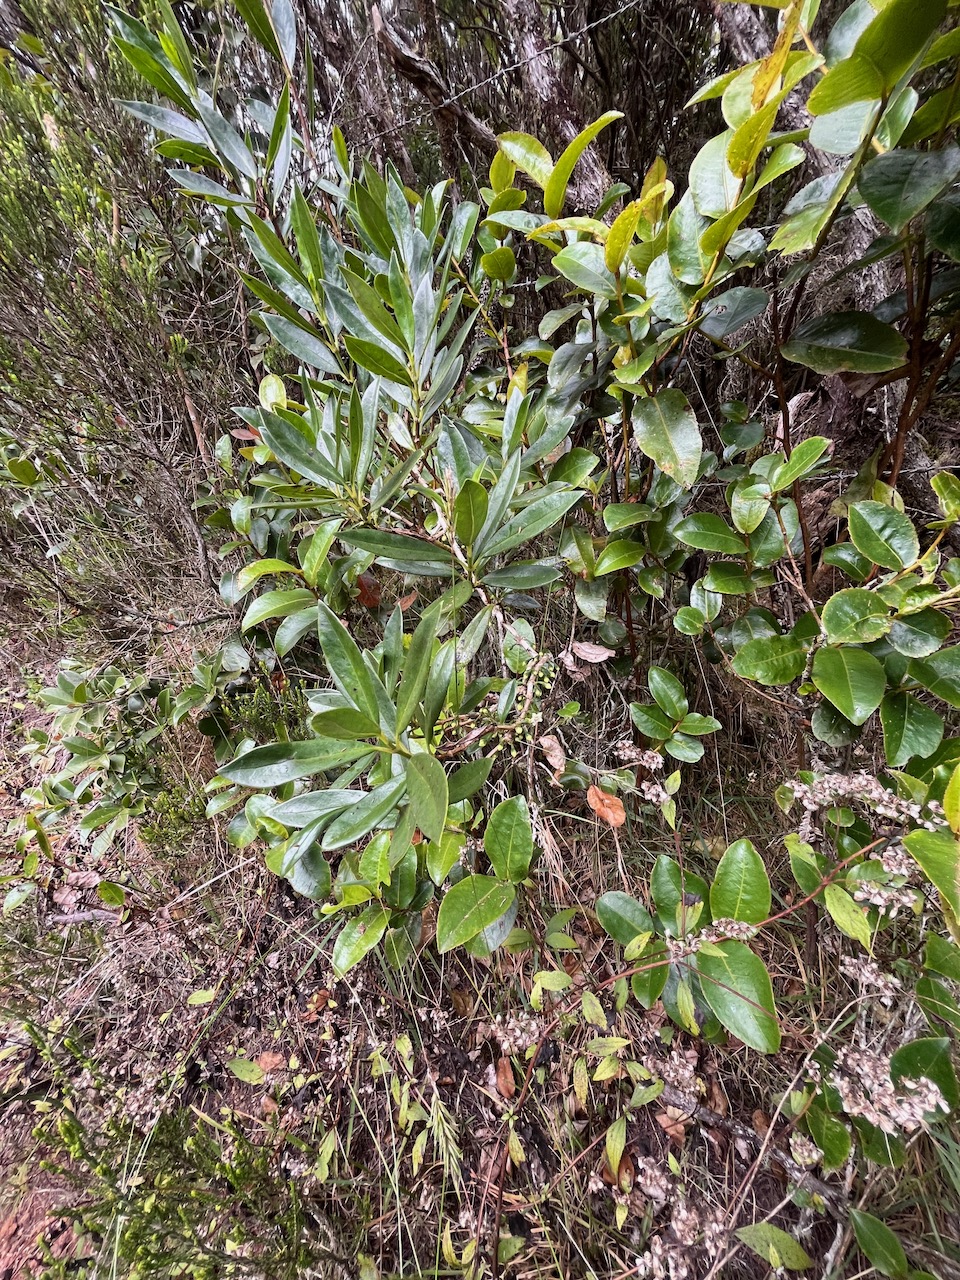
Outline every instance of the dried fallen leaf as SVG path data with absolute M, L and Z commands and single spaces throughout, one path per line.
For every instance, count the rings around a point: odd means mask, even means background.
M 616 656 L 615 651 L 604 646 L 592 643 L 578 641 L 571 645 L 572 652 L 582 660 L 591 663 L 600 663 Z
M 261 1109 L 264 1114 L 275 1114 L 279 1110 L 278 1105 L 274 1099 L 266 1094 L 261 1100 Z
M 622 801 L 617 797 L 603 791 L 595 785 L 591 785 L 587 792 L 587 802 L 595 814 L 614 828 L 619 828 L 624 824 L 626 819 L 625 811 Z
M 759 1136 L 764 1137 L 770 1128 L 770 1120 L 763 1111 L 758 1109 L 753 1112 L 752 1119 L 752 1124 L 755 1131 Z
M 672 1142 L 679 1146 L 683 1145 L 689 1118 L 686 1113 L 669 1106 L 664 1111 L 657 1114 L 655 1118 L 657 1122 Z
M 497 1089 L 501 1096 L 508 1100 L 515 1096 L 516 1088 L 512 1065 L 508 1057 L 502 1056 L 498 1061 L 496 1072 Z
M 546 735 L 539 738 L 538 742 L 548 763 L 556 770 L 561 770 L 565 767 L 566 759 L 564 751 L 558 739 L 551 735 Z
M 286 1059 L 284 1054 L 274 1051 L 264 1051 L 256 1060 L 257 1063 L 264 1072 L 269 1072 L 278 1070 L 286 1067 Z
M 418 597 L 418 591 L 415 589 L 398 600 L 398 606 L 403 613 L 411 606 Z

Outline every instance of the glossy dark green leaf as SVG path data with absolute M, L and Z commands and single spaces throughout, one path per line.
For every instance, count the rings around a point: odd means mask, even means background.
M 467 479 L 462 486 L 454 504 L 454 524 L 456 535 L 460 542 L 468 546 L 472 545 L 483 526 L 486 519 L 488 507 L 488 491 L 474 479 Z
M 763 637 L 748 641 L 736 654 L 732 662 L 733 672 L 744 678 L 754 680 L 763 685 L 785 685 L 790 683 L 802 673 L 806 662 L 806 647 L 799 637 L 792 635 Z
M 675 720 L 665 714 L 658 706 L 630 703 L 631 719 L 638 730 L 645 736 L 654 740 L 667 739 L 673 732 Z
M 756 924 L 766 919 L 770 913 L 771 899 L 770 885 L 764 864 L 750 839 L 739 839 L 728 847 L 718 865 L 710 895 L 711 913 L 714 919 L 731 919 Z
M 492 759 L 483 758 L 462 764 L 449 778 L 449 792 L 448 799 L 450 804 L 458 803 L 472 795 L 484 785 L 492 767 Z
M 307 479 L 327 489 L 341 485 L 344 480 L 307 440 L 302 432 L 286 419 L 271 411 L 259 409 L 257 419 L 261 438 L 279 460 Z
M 737 286 L 712 298 L 705 306 L 699 328 L 704 334 L 715 339 L 724 339 L 746 324 L 764 314 L 770 302 L 770 296 L 765 290 L 751 287 Z
M 328 606 L 321 602 L 318 608 L 318 638 L 328 668 L 338 690 L 355 706 L 364 712 L 369 720 L 379 724 L 380 708 L 376 686 L 376 679 L 364 661 L 361 651 L 344 626 Z
M 343 376 L 339 364 L 331 350 L 314 331 L 307 329 L 305 325 L 296 324 L 286 317 L 265 312 L 260 312 L 259 317 L 264 326 L 276 341 L 305 365 L 326 373 L 338 376 Z
M 682 684 L 672 673 L 658 666 L 651 666 L 647 673 L 647 684 L 654 699 L 660 709 L 675 722 L 681 720 L 688 712 L 689 704 Z
M 640 544 L 628 539 L 611 540 L 597 558 L 594 573 L 598 578 L 636 565 L 644 558 L 645 548 Z
M 442 764 L 435 756 L 420 751 L 405 761 L 408 799 L 416 826 L 429 841 L 438 842 L 444 829 L 448 804 L 448 784 L 445 770 Z
M 913 524 L 905 514 L 883 503 L 875 501 L 863 501 L 851 505 L 848 512 L 850 538 L 857 549 L 875 564 L 891 570 L 898 570 L 913 563 L 919 557 L 919 540 Z
M 854 725 L 862 725 L 881 703 L 886 687 L 886 678 L 882 665 L 874 656 L 861 649 L 845 647 L 841 648 L 821 648 L 815 655 L 812 672 L 813 683 L 828 701 Z
M 762 961 L 743 943 L 732 940 L 718 943 L 715 950 L 721 954 L 697 952 L 696 963 L 704 998 L 723 1026 L 744 1043 L 762 1053 L 775 1053 L 780 1046 L 780 1031 L 777 1021 L 770 978 Z
M 533 853 L 533 839 L 528 806 L 524 797 L 514 796 L 498 804 L 489 817 L 484 834 L 484 850 L 494 871 L 499 879 L 517 883 L 527 877 Z
M 954 707 L 960 708 L 960 646 L 952 646 L 923 659 L 914 659 L 909 663 L 908 674 L 937 697 Z
M 699 513 L 687 517 L 679 522 L 673 529 L 674 535 L 687 545 L 696 548 L 736 556 L 745 556 L 748 549 L 744 538 L 720 517 L 710 513 Z
M 440 608 L 436 603 L 426 609 L 412 637 L 403 662 L 402 673 L 396 696 L 397 732 L 402 733 L 410 723 L 423 696 L 430 673 L 433 651 L 440 620 Z
M 369 340 L 347 335 L 344 339 L 345 346 L 352 359 L 365 370 L 394 382 L 407 386 L 411 385 L 411 377 L 408 369 L 382 347 Z
M 884 698 L 880 707 L 880 717 L 883 730 L 884 752 L 887 763 L 894 768 L 902 767 L 914 756 L 925 758 L 932 754 L 940 744 L 944 730 L 943 720 L 936 712 L 926 707 L 909 693 L 891 693 Z
M 937 1086 L 951 1111 L 955 1111 L 960 1105 L 960 1091 L 952 1060 L 952 1047 L 950 1039 L 943 1037 L 920 1038 L 902 1046 L 893 1053 L 890 1063 L 891 1078 L 895 1085 L 906 1079 L 916 1081 L 926 1077 Z M 928 1118 L 944 1119 L 945 1112 L 929 1113 Z
M 220 775 L 237 784 L 255 788 L 272 788 L 294 780 L 341 767 L 370 753 L 368 744 L 348 744 L 334 740 L 312 739 L 303 741 L 280 742 L 248 751 L 220 769 Z
M 836 644 L 850 644 L 870 642 L 879 638 L 890 629 L 889 608 L 876 593 L 860 588 L 841 589 L 829 598 L 822 611 L 822 622 L 829 641 Z
M 840 1120 L 833 1116 L 821 1105 L 814 1104 L 807 1112 L 805 1118 L 808 1131 L 812 1139 L 823 1154 L 822 1164 L 825 1171 L 830 1171 L 841 1168 L 845 1165 L 850 1153 L 852 1142 L 850 1131 Z
M 912 149 L 892 150 L 873 158 L 864 167 L 857 182 L 860 193 L 870 207 L 895 233 L 899 233 L 907 223 L 935 199 L 960 173 L 960 149 L 954 144 L 938 150 L 920 152 Z
M 894 1232 L 881 1221 L 872 1215 L 856 1209 L 850 1209 L 850 1219 L 858 1245 L 871 1264 L 883 1275 L 899 1280 L 905 1280 L 908 1273 L 908 1263 L 903 1247 Z
M 597 917 L 602 927 L 616 942 L 625 947 L 641 934 L 654 932 L 654 922 L 646 908 L 635 899 L 620 891 L 610 891 L 598 898 L 596 904 Z
M 949 635 L 951 628 L 950 618 L 936 609 L 928 608 L 915 613 L 907 614 L 893 620 L 888 637 L 890 645 L 900 653 L 912 658 L 925 658 L 938 651 Z
M 371 832 L 397 805 L 406 791 L 407 779 L 403 776 L 398 778 L 392 778 L 369 792 L 361 794 L 356 804 L 336 818 L 324 834 L 321 846 L 323 850 L 329 852 L 356 842 Z
M 907 348 L 905 339 L 891 326 L 883 323 L 867 312 L 843 312 L 818 316 L 802 323 L 780 350 L 786 359 L 806 366 L 821 374 L 832 374 L 842 372 L 886 372 L 900 367 L 906 362 Z

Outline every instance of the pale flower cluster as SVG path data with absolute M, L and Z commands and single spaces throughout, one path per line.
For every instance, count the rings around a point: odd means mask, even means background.
M 838 1057 L 838 1068 L 831 1073 L 830 1082 L 839 1094 L 844 1112 L 852 1117 L 860 1116 L 887 1134 L 912 1133 L 924 1125 L 926 1115 L 940 1111 L 947 1112 L 949 1108 L 938 1086 L 925 1077 L 915 1081 L 904 1077 L 896 1086 L 891 1079 L 889 1057 L 871 1052 L 847 1049 Z

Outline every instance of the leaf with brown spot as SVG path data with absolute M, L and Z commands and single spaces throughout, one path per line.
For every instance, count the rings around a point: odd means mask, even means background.
M 616 652 L 604 646 L 587 642 L 574 642 L 571 646 L 572 653 L 584 661 L 595 664 L 603 662 L 616 656 Z
M 587 792 L 587 802 L 594 813 L 600 818 L 614 828 L 618 828 L 625 824 L 626 818 L 625 810 L 622 801 L 617 797 L 605 792 L 595 785 L 591 785 Z
M 508 1100 L 515 1096 L 516 1088 L 512 1065 L 508 1057 L 503 1056 L 498 1060 L 496 1072 L 497 1089 L 501 1096 Z

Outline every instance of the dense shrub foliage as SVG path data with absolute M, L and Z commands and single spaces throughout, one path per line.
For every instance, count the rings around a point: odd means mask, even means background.
M 947 1123 L 960 1098 L 954 1065 L 960 933 L 960 645 L 952 643 L 960 580 L 960 481 L 947 467 L 906 502 L 897 488 L 921 424 L 950 396 L 960 335 L 957 30 L 945 30 L 946 0 L 855 0 L 823 31 L 816 0 L 785 0 L 772 51 L 705 84 L 692 101 L 714 104 L 713 129 L 685 174 L 654 158 L 638 192 L 614 184 L 595 209 L 573 204 L 576 168 L 619 113 L 605 113 L 555 155 L 527 132 L 504 131 L 476 201 L 453 199 L 447 182 L 420 193 L 350 153 L 336 127 L 320 148 L 304 108 L 299 27 L 290 0 L 243 0 L 241 16 L 284 82 L 277 100 L 225 101 L 203 72 L 166 3 L 154 27 L 111 9 L 115 44 L 158 97 L 125 105 L 156 131 L 173 182 L 227 241 L 247 248 L 238 265 L 267 339 L 259 391 L 218 439 L 199 509 L 224 565 L 219 594 L 237 632 L 186 688 L 170 690 L 108 672 L 46 691 L 72 762 L 34 794 L 17 901 L 25 897 L 57 811 L 80 804 L 103 849 L 150 795 L 141 759 L 155 736 L 196 713 L 217 754 L 206 815 L 228 815 L 231 844 L 263 847 L 267 865 L 334 925 L 333 970 L 342 977 L 376 948 L 399 970 L 426 947 L 485 958 L 503 948 L 527 963 L 532 1008 L 608 1029 L 601 996 L 663 1008 L 680 1033 L 771 1055 L 783 1045 L 786 990 L 770 973 L 771 942 L 793 924 L 882 986 L 884 965 L 923 1014 L 896 1052 L 868 1063 L 845 1018 L 803 1032 L 803 1063 L 780 1104 L 799 1142 L 790 1174 L 806 1204 L 826 1210 L 823 1189 L 804 1190 L 804 1169 L 903 1164 L 910 1135 Z M 774 840 L 760 828 L 723 841 L 710 875 L 692 870 L 687 817 L 691 786 L 736 746 L 738 699 L 775 714 L 783 850 L 794 882 L 771 880 Z M 560 900 L 545 861 L 548 803 L 590 814 L 618 840 L 639 820 L 660 824 L 662 850 L 643 877 L 585 904 Z M 563 963 L 575 906 L 611 938 L 609 975 L 584 988 Z M 901 1243 L 877 1217 L 855 1209 L 849 1225 L 864 1255 L 885 1275 L 908 1274 Z M 259 685 L 304 705 L 272 726 L 239 726 L 229 695 Z M 609 706 L 585 710 L 557 692 L 584 663 L 610 671 Z M 775 1268 L 809 1266 L 777 1228 L 759 1223 L 740 1239 Z M 655 1097 L 639 1090 L 606 1135 L 607 1165 L 618 1176 L 629 1113 Z M 595 1081 L 615 1075 L 628 1044 L 601 1034 Z M 542 300 L 536 333 L 517 331 L 513 309 L 522 290 Z M 870 441 L 851 427 L 854 400 L 876 406 Z M 26 490 L 40 475 L 26 456 L 6 465 Z M 543 934 L 530 907 L 559 911 Z

